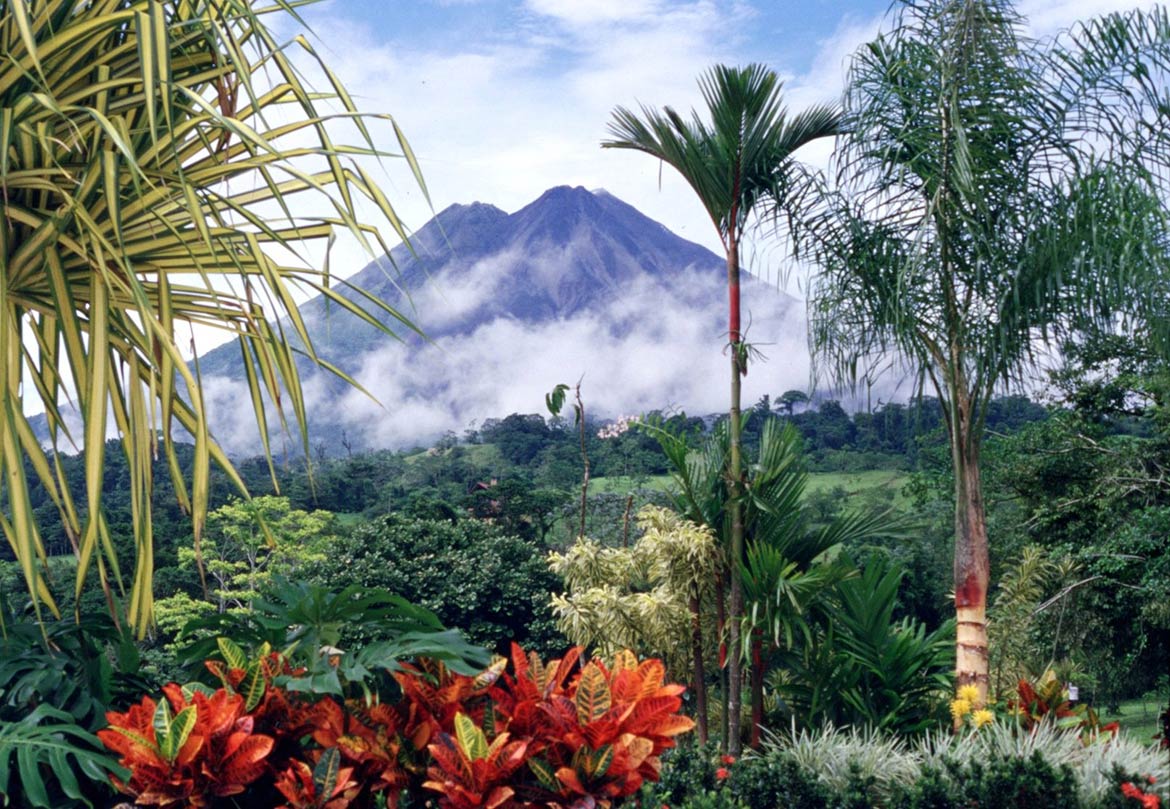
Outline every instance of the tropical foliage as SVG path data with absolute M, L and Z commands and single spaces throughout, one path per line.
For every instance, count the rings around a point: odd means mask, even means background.
M 160 703 L 147 697 L 124 713 L 109 712 L 110 727 L 98 734 L 131 773 L 128 779 L 114 778 L 117 788 L 140 803 L 163 806 L 215 806 L 217 799 L 234 796 L 259 802 L 278 792 L 297 807 L 363 807 L 385 797 L 393 806 L 407 786 L 438 792 L 437 806 L 465 809 L 483 806 L 609 805 L 658 777 L 660 753 L 674 746 L 674 738 L 694 727 L 691 719 L 678 715 L 683 687 L 666 684 L 660 660 L 640 661 L 628 651 L 617 654 L 611 667 L 596 659 L 578 667 L 580 648 L 546 664 L 514 645 L 510 662 L 502 658 L 475 676 L 455 673 L 436 661 L 423 660 L 394 674 L 402 696 L 398 702 L 341 699 L 298 690 L 303 674 L 280 655 L 268 651 L 251 661 L 232 642 L 220 639 L 224 661 L 209 661 L 208 667 L 220 677 L 221 687 L 167 685 Z
M 309 444 L 295 354 L 321 361 L 294 303 L 293 291 L 307 288 L 384 331 L 381 317 L 399 318 L 396 312 L 368 297 L 360 307 L 338 291 L 315 244 L 326 246 L 337 227 L 347 229 L 371 250 L 387 248 L 376 228 L 358 217 L 357 201 L 366 198 L 400 237 L 406 235 L 389 201 L 354 156 L 389 154 L 374 144 L 374 122 L 385 123 L 421 183 L 413 157 L 392 119 L 361 115 L 331 73 L 327 93 L 306 86 L 300 60 L 317 64 L 316 52 L 302 35 L 282 45 L 268 28 L 268 17 L 293 12 L 283 0 L 262 9 L 238 0 L 169 3 L 62 0 L 13 0 L 0 10 L 0 31 L 8 45 L 0 69 L 0 105 L 7 110 L 2 128 L 5 233 L 0 248 L 0 377 L 0 460 L 9 513 L 0 525 L 37 605 L 60 612 L 39 566 L 46 553 L 29 494 L 34 478 L 49 494 L 78 558 L 74 589 L 80 592 L 93 568 L 110 599 L 126 595 L 125 613 L 141 636 L 150 626 L 153 601 L 152 466 L 161 453 L 181 504 L 191 512 L 197 550 L 206 522 L 210 466 L 215 463 L 244 488 L 216 441 L 196 369 L 189 368 L 184 350 L 194 330 L 213 327 L 239 339 L 260 437 L 268 448 L 269 406 L 275 406 L 282 429 L 293 418 L 306 450 Z M 103 447 L 110 431 L 119 434 L 127 461 L 135 549 L 132 574 L 126 575 L 114 551 L 102 501 Z M 54 454 L 73 445 L 86 453 L 84 496 L 76 498 Z M 51 451 L 44 450 L 28 416 L 27 390 L 44 406 Z M 179 435 L 194 439 L 194 464 L 184 477 L 174 443 Z M 334 123 L 358 132 L 356 145 L 333 139 Z M 68 397 L 77 403 L 81 427 L 61 404 Z
M 1167 794 L 1164 780 L 1170 773 L 1165 757 L 1148 746 L 1123 738 L 1086 745 L 1076 731 L 1062 730 L 1048 722 L 1025 734 L 1010 723 L 998 722 L 976 731 L 931 735 L 912 745 L 896 736 L 863 729 L 844 730 L 830 726 L 814 730 L 791 731 L 767 737 L 761 749 L 738 759 L 722 758 L 701 747 L 679 749 L 664 757 L 662 779 L 642 790 L 642 805 L 686 807 L 796 806 L 813 809 L 906 807 L 910 809 L 957 809 L 971 806 L 1013 808 L 1023 805 L 1064 809 L 1114 809 L 1162 806 Z
M 1167 159 L 1164 90 L 1170 59 L 1170 23 L 1164 10 L 1118 14 L 1084 22 L 1063 36 L 1039 44 L 1024 38 L 1020 16 L 1007 0 L 933 0 L 897 4 L 890 31 L 854 55 L 845 96 L 845 132 L 835 156 L 840 192 L 818 216 L 801 220 L 810 252 L 819 266 L 810 297 L 810 329 L 822 372 L 839 381 L 856 382 L 890 364 L 910 370 L 942 402 L 955 483 L 955 602 L 958 619 L 958 670 L 961 681 L 987 689 L 985 608 L 989 579 L 988 537 L 980 470 L 985 421 L 991 397 L 1005 385 L 1024 381 L 1040 353 L 1055 340 L 1086 331 L 1112 332 L 1121 322 L 1160 331 L 1167 290 Z
M 105 754 L 94 732 L 103 725 L 106 706 L 120 703 L 153 683 L 137 674 L 142 659 L 131 638 L 114 626 L 108 615 L 98 613 L 79 622 L 55 620 L 41 626 L 24 616 L 9 614 L 5 621 L 6 635 L 0 638 L 0 800 L 21 798 L 31 806 L 99 805 L 103 796 L 100 786 L 110 774 L 121 774 L 115 759 Z
M 710 531 L 661 508 L 648 507 L 639 512 L 638 524 L 646 532 L 629 548 L 609 548 L 584 536 L 562 553 L 549 553 L 549 567 L 563 581 L 564 592 L 553 595 L 552 604 L 559 629 L 573 642 L 602 654 L 611 654 L 625 647 L 663 656 L 675 676 L 686 670 L 690 662 L 688 646 L 692 622 L 691 595 L 695 587 L 710 589 L 710 581 L 701 575 L 718 564 L 719 550 Z
M 810 621 L 812 632 L 785 655 L 771 682 L 776 694 L 804 727 L 857 725 L 911 736 L 937 726 L 944 697 L 952 680 L 953 658 L 949 650 L 951 627 L 945 624 L 933 631 L 911 618 L 895 619 L 894 614 L 903 571 L 876 556 L 863 565 L 859 576 L 839 580 L 813 608 L 817 618 Z
M 812 184 L 793 152 L 812 141 L 839 133 L 839 114 L 829 107 L 814 107 L 789 117 L 782 103 L 779 76 L 760 64 L 739 68 L 717 65 L 698 80 L 711 123 L 693 113 L 689 122 L 668 106 L 662 113 L 643 106 L 641 116 L 622 106 L 615 109 L 605 147 L 639 150 L 675 168 L 696 193 L 717 230 L 726 253 L 729 298 L 728 333 L 731 379 L 727 462 L 728 564 L 730 572 L 729 636 L 732 649 L 740 648 L 739 619 L 744 610 L 742 586 L 738 567 L 745 554 L 742 506 L 744 465 L 741 455 L 741 377 L 747 373 L 750 347 L 744 340 L 740 311 L 741 247 L 744 235 L 758 207 L 766 201 L 798 209 Z M 739 751 L 741 671 L 739 655 L 731 656 L 729 670 L 730 746 L 734 753 Z

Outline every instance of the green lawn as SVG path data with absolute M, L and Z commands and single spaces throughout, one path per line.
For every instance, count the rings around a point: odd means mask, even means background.
M 1115 713 L 1102 710 L 1099 716 L 1102 722 L 1118 721 L 1123 731 L 1142 741 L 1150 742 L 1158 731 L 1158 714 L 1167 707 L 1165 701 L 1156 702 L 1151 699 L 1136 699 L 1127 701 L 1121 703 L 1119 712 Z
M 903 470 L 886 470 L 870 470 L 855 472 L 842 472 L 810 473 L 807 492 L 812 493 L 830 491 L 838 487 L 844 490 L 847 497 L 870 496 L 892 497 L 892 505 L 900 507 L 906 505 L 908 499 L 901 493 L 910 476 Z
M 669 475 L 660 475 L 658 476 L 612 476 L 591 478 L 589 488 L 591 494 L 611 493 L 622 494 L 627 494 L 638 489 L 648 489 L 660 491 L 667 491 L 671 486 L 671 479 Z M 576 492 L 581 492 L 579 483 L 576 488 Z
M 909 477 L 906 472 L 895 470 L 868 470 L 857 472 L 810 473 L 807 491 L 811 493 L 832 490 L 838 487 L 844 490 L 847 496 L 860 496 L 869 493 L 891 493 L 894 499 L 894 505 L 902 505 L 906 501 L 901 491 Z M 625 494 L 639 488 L 646 488 L 658 490 L 669 490 L 672 478 L 668 475 L 634 477 L 620 476 L 597 477 L 590 480 L 590 493 L 612 493 Z

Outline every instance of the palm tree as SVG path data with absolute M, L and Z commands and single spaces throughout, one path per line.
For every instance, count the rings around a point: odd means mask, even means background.
M 246 0 L 10 0 L 0 5 L 0 34 L 6 44 L 0 74 L 0 183 L 4 220 L 0 235 L 0 483 L 8 505 L 0 526 L 24 574 L 38 612 L 60 613 L 41 569 L 46 555 L 29 492 L 38 481 L 53 502 L 77 557 L 76 594 L 95 570 L 113 610 L 124 591 L 128 623 L 143 634 L 152 618 L 151 470 L 161 449 L 182 503 L 191 513 L 197 546 L 207 517 L 209 468 L 215 462 L 242 491 L 244 486 L 212 436 L 197 371 L 190 370 L 181 351 L 196 327 L 215 327 L 237 337 L 244 356 L 252 405 L 267 452 L 269 402 L 283 423 L 290 412 L 308 449 L 295 352 L 319 359 L 294 303 L 295 290 L 316 292 L 372 325 L 401 318 L 391 308 L 353 292 L 342 295 L 304 249 L 313 243 L 330 244 L 337 229 L 348 230 L 372 251 L 387 248 L 376 228 L 358 215 L 359 199 L 367 200 L 402 238 L 405 234 L 394 209 L 354 157 L 390 155 L 373 144 L 372 119 L 357 112 L 342 85 L 325 69 L 331 92 L 308 88 L 300 72 L 317 57 L 303 35 L 281 46 L 266 26 L 264 15 L 295 14 L 289 1 L 279 0 L 260 9 Z M 128 588 L 102 510 L 103 448 L 113 428 L 128 459 L 136 567 Z M 67 483 L 56 453 L 72 445 L 85 453 L 85 494 L 79 501 Z M 26 414 L 29 390 L 46 410 L 49 450 L 45 451 Z M 189 485 L 173 447 L 176 428 L 193 437 L 195 449 Z M 421 186 L 417 164 L 393 120 L 381 117 Z M 71 434 L 62 400 L 74 399 L 83 424 L 79 435 Z M 335 140 L 337 123 L 356 133 L 356 145 Z
M 770 639 L 769 648 L 792 647 L 797 630 L 808 636 L 810 629 L 805 616 L 808 606 L 822 597 L 839 580 L 856 575 L 851 564 L 839 564 L 835 558 L 844 548 L 902 534 L 903 523 L 888 513 L 850 512 L 836 516 L 826 524 L 816 525 L 804 496 L 809 477 L 803 462 L 800 432 L 790 423 L 772 417 L 763 426 L 758 458 L 751 466 L 748 478 L 750 493 L 746 500 L 745 520 L 748 536 L 746 555 L 740 572 L 744 582 L 746 609 L 744 639 L 751 656 L 752 721 L 751 740 L 753 748 L 759 745 L 763 719 L 763 690 L 766 663 L 765 638 Z
M 985 697 L 988 677 L 985 609 L 989 578 L 988 543 L 980 470 L 984 422 L 991 396 L 1011 384 L 1026 382 L 1039 354 L 1065 337 L 1142 321 L 1164 332 L 1170 226 L 1165 202 L 1170 155 L 1164 92 L 1170 60 L 1170 21 L 1165 10 L 1117 14 L 1084 23 L 1049 43 L 1034 43 L 1020 34 L 1022 22 L 1007 0 L 918 0 L 902 3 L 891 32 L 859 51 L 853 59 L 845 98 L 846 136 L 838 153 L 841 194 L 798 237 L 811 246 L 819 267 L 810 295 L 810 328 L 819 366 L 839 381 L 852 381 L 895 356 L 941 399 L 950 443 L 955 489 L 955 591 L 958 684 L 975 684 Z
M 795 427 L 771 416 L 762 427 L 758 457 L 746 463 L 744 504 L 745 554 L 739 568 L 745 596 L 745 613 L 740 621 L 742 649 L 751 661 L 752 718 L 751 745 L 758 746 L 763 719 L 763 687 L 766 663 L 765 640 L 769 638 L 773 647 L 792 646 L 795 632 L 809 630 L 803 612 L 840 578 L 855 575 L 849 566 L 834 564 L 835 554 L 845 546 L 898 534 L 903 526 L 887 514 L 847 513 L 823 525 L 814 525 L 810 511 L 803 502 L 808 476 L 803 464 L 800 435 Z M 673 433 L 653 423 L 639 426 L 655 437 L 663 448 L 677 489 L 676 508 L 691 521 L 709 526 L 718 536 L 726 509 L 727 489 L 720 483 L 729 451 L 729 433 L 722 424 L 698 449 L 689 445 L 685 435 Z M 696 682 L 702 684 L 701 670 L 696 669 Z M 697 616 L 700 605 L 696 603 L 691 608 Z M 695 659 L 702 660 L 696 648 Z
M 615 109 L 609 128 L 612 139 L 603 141 L 602 147 L 640 150 L 674 167 L 693 188 L 718 231 L 726 255 L 729 299 L 728 343 L 731 366 L 730 410 L 730 450 L 727 468 L 729 535 L 729 564 L 731 572 L 729 641 L 732 649 L 739 649 L 738 618 L 743 612 L 743 596 L 737 568 L 744 555 L 744 530 L 741 502 L 743 490 L 740 438 L 741 378 L 747 371 L 748 347 L 743 340 L 740 313 L 740 251 L 742 239 L 758 203 L 767 198 L 791 200 L 802 193 L 804 174 L 792 153 L 813 140 L 838 134 L 839 115 L 829 107 L 815 107 L 789 118 L 781 102 L 781 85 L 775 73 L 760 64 L 740 68 L 716 66 L 698 80 L 711 123 L 693 113 L 689 122 L 668 106 L 661 112 L 642 106 L 641 115 L 621 106 Z M 729 664 L 729 749 L 736 755 L 740 748 L 741 668 L 739 654 L 732 654 Z

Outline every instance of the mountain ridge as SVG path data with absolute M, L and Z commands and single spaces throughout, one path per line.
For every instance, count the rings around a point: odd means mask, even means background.
M 587 373 L 603 388 L 595 406 L 625 410 L 652 399 L 651 384 L 684 407 L 707 407 L 707 403 L 690 401 L 700 380 L 690 355 L 700 351 L 718 360 L 718 346 L 726 341 L 726 261 L 704 247 L 680 237 L 603 189 L 555 186 L 512 214 L 486 202 L 448 205 L 414 234 L 410 249 L 402 244 L 347 278 L 337 290 L 376 315 L 362 296 L 345 287 L 351 283 L 395 306 L 424 332 L 430 344 L 398 325 L 399 342 L 317 297 L 299 307 L 319 354 L 389 403 L 383 411 L 370 410 L 347 386 L 306 361 L 302 363 L 311 430 L 334 441 L 338 430 L 367 430 L 372 419 L 398 418 L 414 423 L 419 441 L 440 433 L 439 421 L 460 428 L 471 418 L 540 410 L 544 390 Z M 217 391 L 243 379 L 239 348 L 229 343 L 200 357 L 201 372 Z M 745 306 L 757 300 L 757 312 L 773 331 L 775 315 L 793 312 L 793 299 L 748 276 L 744 283 Z M 400 439 L 383 434 L 358 443 L 375 448 Z M 238 393 L 220 395 L 224 405 L 239 399 Z

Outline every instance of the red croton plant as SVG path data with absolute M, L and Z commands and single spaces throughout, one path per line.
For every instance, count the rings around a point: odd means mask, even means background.
M 1036 685 L 1022 678 L 1018 683 L 1016 699 L 1009 702 L 1009 708 L 1013 711 L 1022 727 L 1030 729 L 1045 721 L 1055 721 L 1058 726 L 1079 729 L 1086 744 L 1098 738 L 1107 738 L 1117 734 L 1119 727 L 1119 722 L 1101 723 L 1097 713 L 1088 705 L 1071 703 L 1063 686 L 1059 681 L 1051 679 Z
M 639 661 L 630 651 L 619 653 L 609 668 L 597 658 L 582 665 L 580 648 L 546 665 L 514 644 L 510 661 L 501 659 L 476 677 L 454 673 L 440 663 L 424 660 L 393 675 L 403 691 L 400 701 L 350 700 L 290 691 L 279 685 L 282 676 L 297 676 L 284 659 L 266 650 L 250 662 L 232 644 L 224 643 L 225 662 L 210 661 L 207 666 L 221 681 L 220 687 L 168 685 L 159 704 L 148 697 L 127 712 L 106 714 L 111 726 L 98 734 L 132 775 L 113 784 L 140 805 L 210 807 L 231 795 L 252 805 L 299 809 L 363 809 L 381 801 L 394 808 L 404 790 L 433 790 L 435 805 L 452 809 L 551 807 L 578 809 L 610 806 L 614 799 L 635 793 L 645 780 L 658 780 L 660 754 L 695 723 L 680 713 L 682 686 L 666 684 L 660 660 Z

